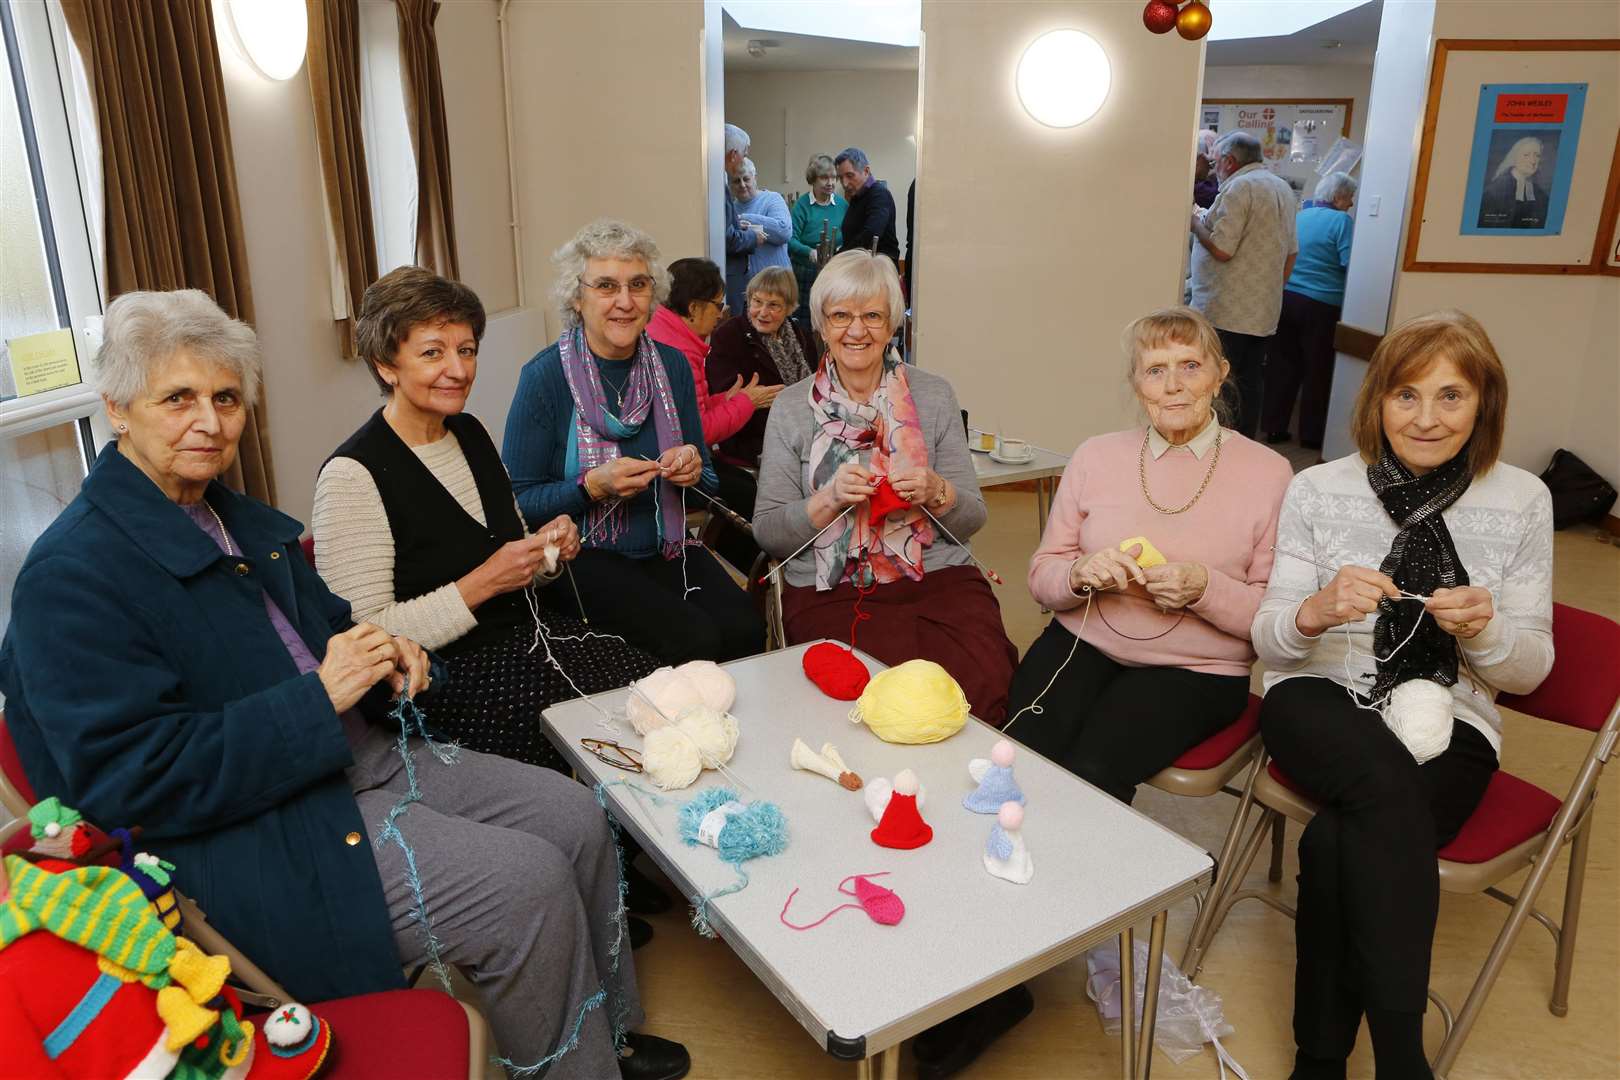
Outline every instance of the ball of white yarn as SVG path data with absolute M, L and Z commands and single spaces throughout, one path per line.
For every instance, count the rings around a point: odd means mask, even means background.
M 736 684 L 734 678 L 717 663 L 707 660 L 695 660 L 680 666 L 674 670 L 686 679 L 697 690 L 703 704 L 722 713 L 728 712 L 736 702 Z
M 681 714 L 676 726 L 678 730 L 690 736 L 699 749 L 704 767 L 711 768 L 728 763 L 733 755 L 740 730 L 735 719 L 729 714 L 705 705 L 690 707 Z
M 1392 692 L 1383 716 L 1387 725 L 1406 747 L 1418 763 L 1422 764 L 1438 756 L 1448 748 L 1451 739 L 1453 723 L 1453 701 L 1450 689 L 1431 680 L 1411 679 L 1397 685 Z
M 690 735 L 667 726 L 654 729 L 646 733 L 642 753 L 644 770 L 657 787 L 663 790 L 685 788 L 695 781 L 702 771 L 702 760 L 698 745 Z
M 627 717 L 638 734 L 644 735 L 671 722 L 689 707 L 706 703 L 701 688 L 678 669 L 663 666 L 632 685 L 640 692 L 630 694 L 626 706 Z

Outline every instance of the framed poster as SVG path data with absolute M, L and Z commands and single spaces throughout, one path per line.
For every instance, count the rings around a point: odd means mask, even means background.
M 1354 99 L 1223 99 L 1203 99 L 1201 110 L 1202 125 L 1223 134 L 1243 129 L 1261 140 L 1263 166 L 1289 182 L 1301 199 L 1310 198 L 1320 177 L 1315 172 L 1317 164 L 1338 138 L 1349 136 Z
M 1620 132 L 1620 40 L 1441 40 L 1436 42 L 1402 268 L 1409 271 L 1580 274 L 1599 272 L 1604 262 L 1595 249 L 1603 228 L 1613 153 Z
M 1513 236 L 1558 235 L 1562 229 L 1587 87 L 1583 84 L 1481 85 L 1461 228 L 1463 234 Z
M 1617 135 L 1605 202 L 1601 214 L 1601 221 L 1605 227 L 1600 229 L 1594 247 L 1593 262 L 1601 274 L 1620 276 L 1620 135 Z

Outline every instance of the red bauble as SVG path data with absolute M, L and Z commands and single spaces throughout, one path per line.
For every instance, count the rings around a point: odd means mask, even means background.
M 1144 9 L 1142 17 L 1145 27 L 1154 34 L 1164 34 L 1176 27 L 1178 12 L 1176 5 L 1168 0 L 1151 0 Z
M 1186 40 L 1195 41 L 1204 37 L 1210 30 L 1212 23 L 1211 10 L 1200 0 L 1194 0 L 1182 8 L 1176 18 L 1176 30 Z

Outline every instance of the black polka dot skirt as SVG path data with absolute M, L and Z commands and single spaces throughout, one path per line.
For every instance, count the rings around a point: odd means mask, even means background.
M 578 640 L 559 640 L 583 635 L 589 628 L 577 618 L 543 608 L 541 617 L 548 631 L 551 653 L 568 678 L 548 661 L 545 641 L 534 648 L 535 628 L 531 622 L 519 623 L 484 645 L 448 659 L 449 681 L 423 703 L 428 723 L 438 733 L 471 749 L 566 772 L 570 768 L 545 735 L 540 712 L 555 703 L 628 685 L 660 666 L 653 656 L 613 637 L 600 636 Z

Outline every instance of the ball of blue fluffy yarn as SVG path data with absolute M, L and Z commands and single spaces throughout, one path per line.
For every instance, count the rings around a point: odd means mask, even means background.
M 724 862 L 736 864 L 760 857 L 775 855 L 786 849 L 788 837 L 785 816 L 774 803 L 755 802 L 747 805 L 743 811 L 729 817 L 718 838 L 718 855 Z M 706 788 L 680 807 L 678 818 L 679 835 L 688 846 L 696 846 L 701 842 L 697 839 L 700 822 L 712 811 L 729 802 L 740 801 L 738 794 L 729 788 Z

